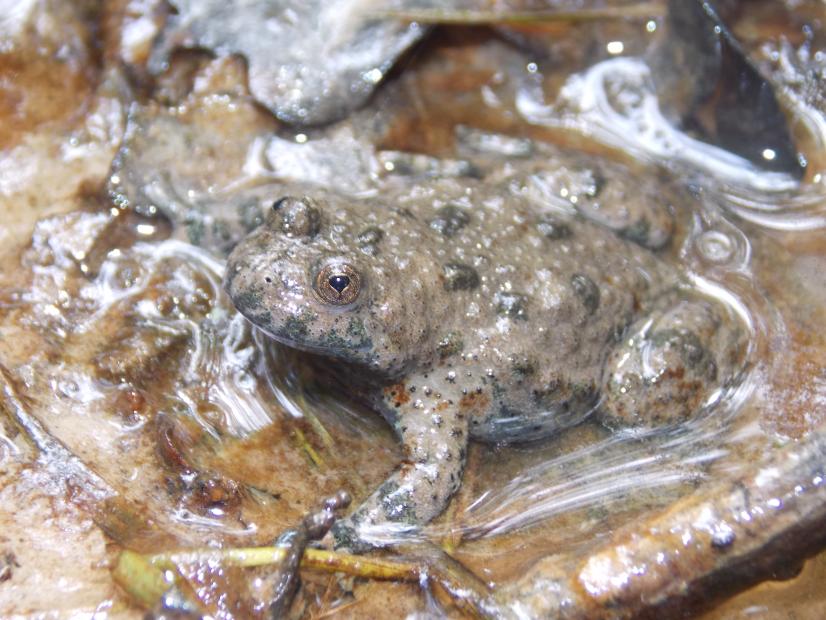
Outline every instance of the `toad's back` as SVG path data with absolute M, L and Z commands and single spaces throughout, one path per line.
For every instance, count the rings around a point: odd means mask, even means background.
M 443 182 L 436 201 L 425 195 L 379 211 L 364 204 L 364 219 L 384 236 L 373 257 L 390 273 L 399 273 L 398 287 L 386 289 L 380 303 L 402 308 L 408 295 L 419 296 L 426 322 L 400 320 L 397 331 L 412 330 L 404 338 L 410 348 L 406 359 L 414 359 L 422 374 L 435 373 L 433 385 L 448 381 L 461 388 L 462 395 L 477 394 L 495 406 L 477 409 L 470 434 L 493 440 L 520 438 L 548 432 L 570 422 L 569 415 L 584 414 L 596 400 L 604 361 L 610 347 L 637 315 L 651 307 L 651 301 L 676 283 L 676 274 L 650 252 L 599 225 L 580 218 L 540 210 L 526 200 L 513 195 L 485 193 L 467 185 L 451 199 Z

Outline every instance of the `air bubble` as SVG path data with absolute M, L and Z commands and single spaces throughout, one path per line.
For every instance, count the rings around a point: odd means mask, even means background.
M 706 231 L 697 239 L 696 246 L 701 256 L 708 261 L 719 264 L 729 262 L 733 257 L 735 250 L 735 245 L 729 236 L 719 231 Z

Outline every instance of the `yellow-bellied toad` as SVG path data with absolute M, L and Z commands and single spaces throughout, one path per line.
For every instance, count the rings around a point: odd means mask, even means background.
M 367 399 L 391 422 L 404 445 L 404 462 L 351 516 L 334 527 L 337 544 L 358 550 L 377 540 L 372 536 L 389 523 L 419 525 L 438 515 L 461 483 L 468 438 L 495 442 L 534 439 L 580 421 L 592 411 L 635 424 L 679 420 L 700 407 L 706 398 L 734 375 L 742 331 L 717 304 L 686 292 L 678 272 L 637 242 L 656 237 L 656 246 L 666 243 L 671 230 L 639 238 L 646 225 L 616 230 L 583 215 L 550 210 L 512 179 L 493 184 L 465 178 L 424 180 L 413 190 L 363 200 L 329 194 L 281 198 L 273 204 L 265 222 L 232 250 L 225 285 L 235 305 L 248 319 L 279 342 L 329 358 L 331 382 Z M 640 222 L 671 222 L 662 198 L 632 178 L 613 175 L 592 192 L 640 200 L 653 216 Z

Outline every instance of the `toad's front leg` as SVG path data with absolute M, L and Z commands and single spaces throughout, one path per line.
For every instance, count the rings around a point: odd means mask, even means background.
M 424 375 L 385 388 L 381 398 L 382 409 L 393 425 L 403 444 L 403 462 L 348 518 L 336 523 L 332 530 L 336 548 L 346 548 L 356 552 L 391 544 L 413 526 L 423 525 L 441 513 L 460 485 L 465 464 L 468 435 L 468 419 L 475 411 L 474 401 L 450 383 L 439 385 Z

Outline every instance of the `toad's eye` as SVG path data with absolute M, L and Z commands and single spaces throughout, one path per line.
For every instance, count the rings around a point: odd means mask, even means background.
M 357 298 L 361 289 L 361 276 L 351 265 L 344 263 L 332 263 L 322 268 L 315 277 L 314 289 L 319 298 L 324 302 L 335 305 L 347 305 L 353 303 Z

